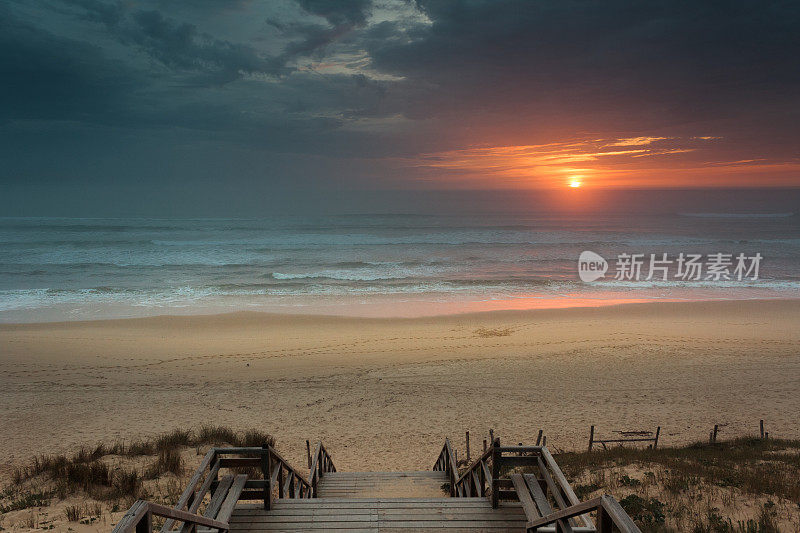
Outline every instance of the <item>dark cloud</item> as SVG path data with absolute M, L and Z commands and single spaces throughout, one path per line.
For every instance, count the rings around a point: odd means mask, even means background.
M 100 47 L 89 43 L 59 36 L 18 19 L 6 8 L 0 7 L 0 80 L 0 119 L 79 120 L 102 114 L 109 120 L 120 114 L 129 115 L 125 110 L 128 95 L 144 85 L 135 69 L 107 59 Z
M 598 113 L 607 121 L 609 108 L 621 122 L 629 115 L 638 119 L 652 117 L 665 123 L 704 117 L 714 119 L 760 102 L 768 106 L 770 98 L 794 100 L 800 74 L 796 58 L 800 53 L 800 39 L 796 30 L 800 21 L 800 5 L 784 2 L 669 2 L 581 1 L 535 2 L 500 0 L 439 1 L 419 0 L 418 4 L 433 23 L 415 28 L 412 39 L 373 38 L 369 43 L 374 66 L 381 71 L 406 77 L 409 84 L 434 84 L 434 90 L 422 95 L 415 113 L 461 112 L 465 107 L 509 113 L 511 101 L 532 112 L 547 116 L 548 109 L 557 114 Z
M 174 182 L 175 190 L 192 182 L 192 173 L 180 158 L 202 146 L 202 161 L 246 159 L 261 179 L 278 182 L 289 176 L 292 157 L 317 186 L 360 179 L 375 186 L 404 186 L 402 171 L 391 165 L 394 158 L 481 145 L 507 145 L 595 138 L 715 136 L 721 140 L 681 156 L 686 161 L 748 159 L 779 162 L 797 161 L 800 79 L 800 5 L 788 2 L 652 2 L 553 0 L 379 0 L 296 0 L 279 3 L 246 1 L 177 3 L 164 0 L 31 0 L 0 3 L 0 135 L 5 141 L 0 153 L 9 163 L 0 176 L 5 183 L 51 175 L 101 174 L 92 163 L 92 151 L 103 152 L 110 168 L 112 161 L 136 161 L 157 138 L 159 147 L 175 145 L 187 150 L 157 149 L 156 167 L 182 169 L 158 179 Z M 131 165 L 145 173 L 152 167 Z
M 345 25 L 356 26 L 364 24 L 371 4 L 371 0 L 298 0 L 299 5 L 307 12 L 323 17 L 333 26 L 343 26 Z
M 158 10 L 140 10 L 129 12 L 118 4 L 107 4 L 94 0 L 72 0 L 73 4 L 86 9 L 85 18 L 103 23 L 115 37 L 124 43 L 134 46 L 169 68 L 181 71 L 206 74 L 208 83 L 223 84 L 236 80 L 247 74 L 263 74 L 275 76 L 285 73 L 285 58 L 273 57 L 260 53 L 252 46 L 215 38 L 211 35 L 199 32 L 195 25 L 166 17 Z

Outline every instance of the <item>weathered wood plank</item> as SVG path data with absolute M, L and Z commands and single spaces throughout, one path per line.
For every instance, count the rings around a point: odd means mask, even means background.
M 114 532 L 121 533 L 128 533 L 135 530 L 137 524 L 142 520 L 148 520 L 150 514 L 167 518 L 177 521 L 187 521 L 219 530 L 227 530 L 229 525 L 211 518 L 195 514 L 154 503 L 138 500 L 124 516 L 114 529 Z
M 222 468 L 249 467 L 259 467 L 261 464 L 261 460 L 258 458 L 235 457 L 233 458 L 220 458 L 219 460 Z
M 531 474 L 525 474 L 523 478 L 536 504 L 540 516 L 544 516 L 551 513 L 552 509 L 543 490 L 542 489 L 537 478 Z
M 175 509 L 182 510 L 186 507 L 206 469 L 208 468 L 215 456 L 215 450 L 211 449 L 206 454 L 185 488 L 174 507 Z M 174 525 L 174 520 L 167 518 L 161 530 L 164 533 L 171 530 Z
M 604 509 L 608 514 L 612 520 L 623 533 L 641 533 L 640 529 L 636 525 L 631 518 L 614 498 L 607 495 L 601 497 Z
M 227 475 L 222 478 L 209 503 L 208 507 L 207 507 L 202 515 L 210 518 L 215 518 L 232 484 L 234 479 L 232 475 Z
M 542 517 L 533 501 L 533 500 L 530 492 L 521 474 L 512 474 L 511 479 L 528 520 L 533 520 Z
M 228 522 L 241 493 L 242 493 L 247 479 L 247 475 L 237 475 L 234 480 L 216 516 L 216 519 L 223 522 Z
M 575 505 L 579 504 L 580 502 L 557 463 L 552 456 L 547 447 L 542 447 L 541 454 L 548 466 L 551 470 L 556 480 L 563 490 L 570 504 Z M 594 527 L 588 516 L 583 515 L 579 517 L 586 527 Z
M 562 509 L 564 509 L 568 507 L 559 489 L 545 465 L 540 456 L 538 461 L 540 472 L 546 483 L 558 506 Z M 559 526 L 563 531 L 565 533 L 573 533 L 572 524 L 567 520 L 558 520 Z M 541 513 L 545 516 L 553 513 L 545 513 L 543 508 Z M 532 492 L 535 489 L 531 486 Z
M 509 517 L 523 519 L 527 518 L 522 508 L 512 510 L 500 511 L 489 509 L 471 509 L 467 508 L 455 509 L 421 508 L 375 508 L 310 509 L 302 510 L 270 510 L 269 514 L 255 515 L 243 515 L 233 514 L 230 518 L 230 522 L 257 521 L 268 521 L 280 517 L 309 517 L 349 515 L 368 515 L 375 512 L 381 515 L 390 516 L 406 516 L 410 515 L 427 516 L 461 516 L 465 517 L 480 516 L 486 516 L 495 519 L 505 519 Z

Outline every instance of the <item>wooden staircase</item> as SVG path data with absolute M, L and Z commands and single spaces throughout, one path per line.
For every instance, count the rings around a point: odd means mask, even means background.
M 491 502 L 485 498 L 451 498 L 441 487 L 449 482 L 446 473 L 439 471 L 416 472 L 332 472 L 324 475 L 317 486 L 318 497 L 311 499 L 288 499 L 276 501 L 269 512 L 265 512 L 262 505 L 239 505 L 230 518 L 230 532 L 319 531 L 350 531 L 362 533 L 409 531 L 421 532 L 440 531 L 488 532 L 523 531 L 527 519 L 519 504 L 504 504 L 500 509 L 492 509 Z
M 183 533 L 337 531 L 396 533 L 447 531 L 473 533 L 483 532 L 570 533 L 642 533 L 613 497 L 607 496 L 580 503 L 546 446 L 501 446 L 498 438 L 469 465 L 458 464 L 450 441 L 445 438 L 445 443 L 431 471 L 399 472 L 338 472 L 327 450 L 320 442 L 310 462 L 308 475 L 294 468 L 271 446 L 235 448 L 212 448 L 173 508 L 138 500 L 114 528 L 114 533 L 152 533 L 154 516 L 168 518 L 160 533 L 179 531 Z M 220 476 L 223 469 L 233 469 L 235 475 Z M 241 473 L 242 469 L 257 474 L 251 478 Z

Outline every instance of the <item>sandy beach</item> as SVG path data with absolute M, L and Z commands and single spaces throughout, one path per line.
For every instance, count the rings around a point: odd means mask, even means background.
M 378 319 L 238 313 L 222 315 L 0 326 L 0 400 L 3 406 L 0 431 L 4 471 L 36 454 L 68 451 L 82 445 L 159 433 L 175 427 L 194 427 L 207 423 L 243 428 L 254 427 L 273 433 L 286 457 L 303 465 L 306 439 L 323 439 L 341 470 L 430 468 L 446 435 L 462 449 L 464 430 L 471 430 L 476 447 L 491 426 L 505 441 L 530 442 L 541 427 L 551 447 L 565 449 L 585 447 L 591 423 L 606 437 L 618 430 L 649 430 L 662 425 L 662 444 L 677 444 L 705 438 L 713 424 L 720 424 L 723 437 L 755 432 L 762 417 L 773 436 L 800 437 L 800 327 L 800 300 L 632 304 L 608 307 L 495 312 L 408 319 Z

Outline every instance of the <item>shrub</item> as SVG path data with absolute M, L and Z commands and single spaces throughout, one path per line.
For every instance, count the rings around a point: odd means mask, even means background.
M 635 487 L 641 485 L 641 481 L 637 479 L 629 477 L 626 473 L 618 481 L 622 486 Z
M 637 495 L 633 494 L 620 500 L 620 504 L 630 516 L 638 525 L 649 529 L 653 526 L 661 525 L 665 523 L 664 503 L 654 498 L 651 498 L 647 500 Z
M 157 459 L 146 469 L 145 478 L 150 479 L 155 479 L 166 473 L 171 473 L 179 476 L 183 471 L 183 462 L 179 450 L 175 449 L 164 449 L 159 452 Z
M 76 505 L 72 505 L 65 508 L 64 512 L 66 517 L 68 521 L 73 522 L 78 522 L 82 517 L 84 513 L 84 509 L 83 506 Z
M 575 485 L 574 491 L 579 500 L 582 500 L 590 494 L 595 491 L 601 488 L 601 486 L 594 482 L 589 482 L 591 483 Z

